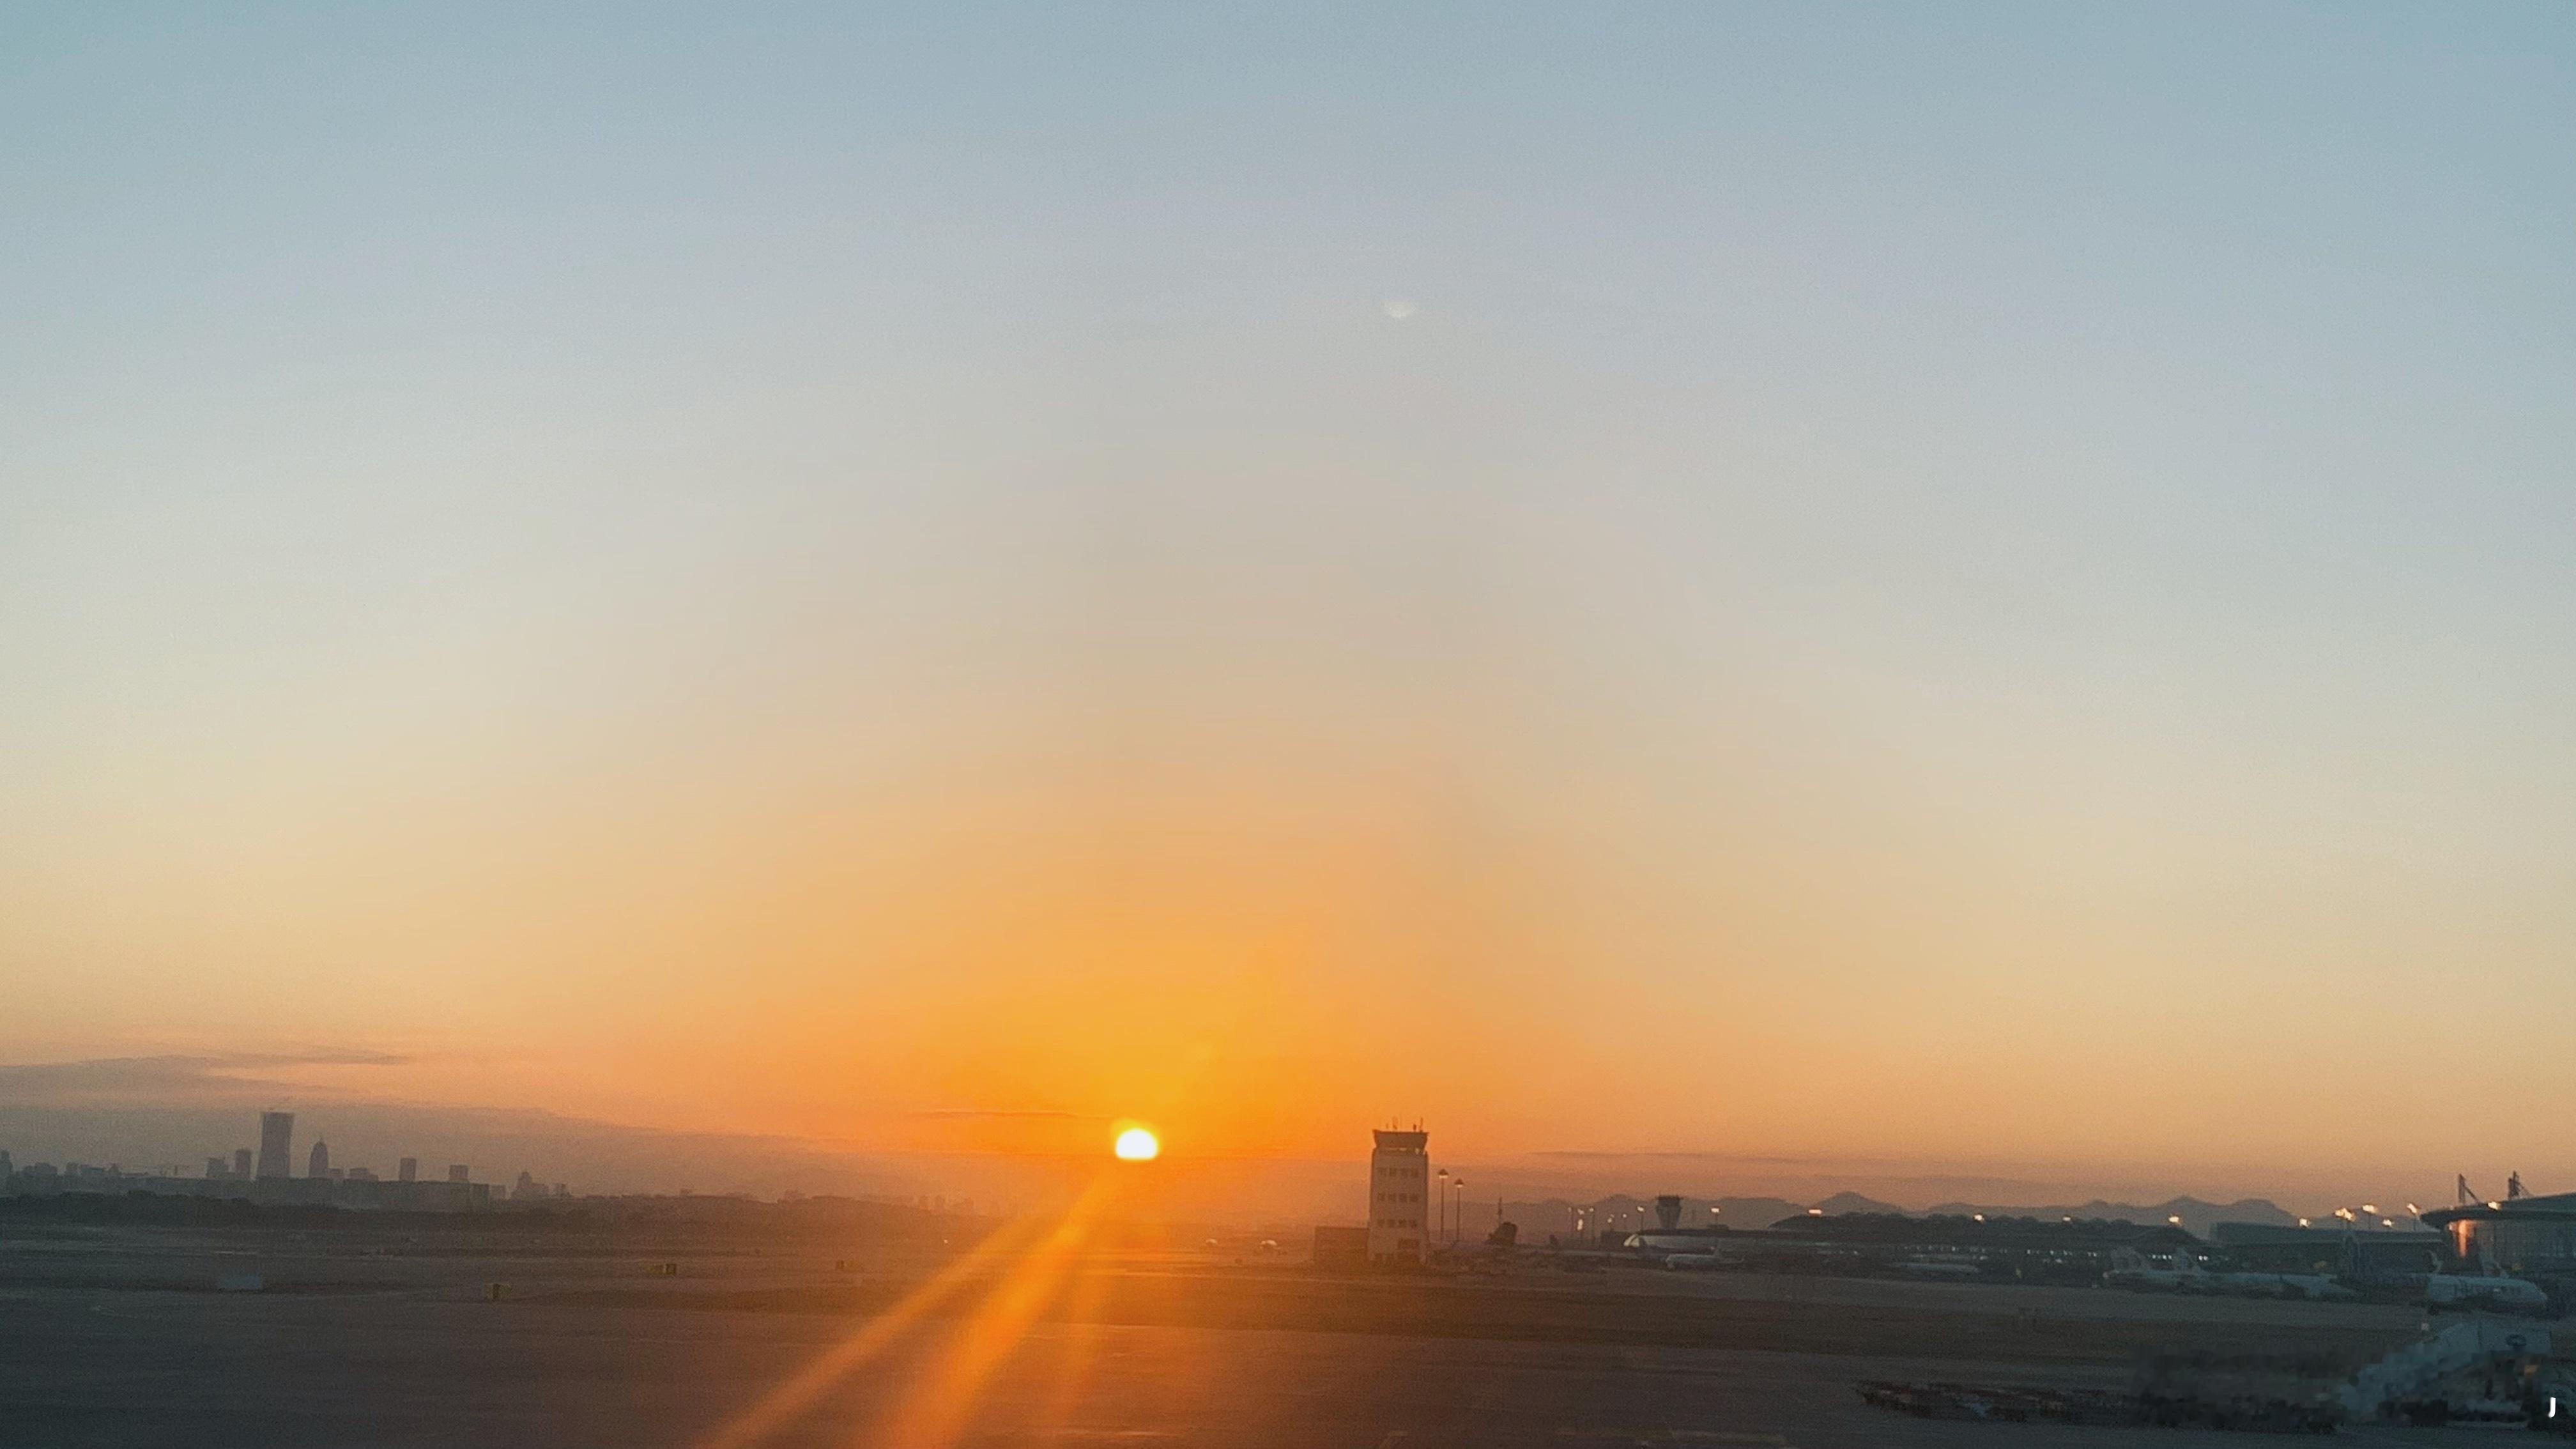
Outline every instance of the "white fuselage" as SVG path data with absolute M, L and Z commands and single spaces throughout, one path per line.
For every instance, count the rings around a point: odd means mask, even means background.
M 2436 1274 L 2427 1280 L 2426 1303 L 2430 1310 L 2480 1310 L 2509 1313 L 2539 1314 L 2548 1311 L 2548 1297 L 2536 1284 L 2517 1278 L 2500 1276 Z

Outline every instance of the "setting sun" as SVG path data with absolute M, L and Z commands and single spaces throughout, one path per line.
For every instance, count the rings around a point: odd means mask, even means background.
M 1155 1159 L 1159 1153 L 1159 1141 L 1153 1132 L 1141 1126 L 1131 1126 L 1120 1131 L 1114 1141 L 1114 1156 L 1123 1161 L 1141 1162 Z

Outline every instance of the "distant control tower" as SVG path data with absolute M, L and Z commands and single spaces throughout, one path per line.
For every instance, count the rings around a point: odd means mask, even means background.
M 294 1119 L 293 1112 L 271 1111 L 260 1115 L 260 1145 L 257 1158 L 256 1177 L 260 1179 L 285 1179 L 291 1176 L 291 1149 Z
M 1428 1245 L 1429 1179 L 1426 1131 L 1377 1130 L 1371 1162 L 1368 1258 L 1375 1264 L 1418 1263 Z

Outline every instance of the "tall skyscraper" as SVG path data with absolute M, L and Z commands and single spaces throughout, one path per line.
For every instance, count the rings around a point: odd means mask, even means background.
M 283 1179 L 291 1177 L 291 1147 L 294 1119 L 293 1112 L 272 1111 L 261 1113 L 261 1133 L 256 1175 L 259 1179 Z
M 1419 1261 L 1426 1250 L 1430 1187 L 1426 1131 L 1377 1130 L 1370 1175 L 1369 1259 L 1381 1263 Z
M 406 1183 L 416 1181 L 418 1174 L 418 1158 L 406 1156 L 399 1159 L 398 1170 L 398 1180 Z
M 222 1180 L 228 1175 L 227 1165 L 224 1158 L 217 1156 L 210 1156 L 206 1159 L 205 1176 L 210 1180 Z
M 231 1177 L 246 1180 L 253 1176 L 253 1151 L 248 1148 L 239 1148 L 234 1153 Z
M 327 1178 L 329 1174 L 329 1151 L 325 1140 L 316 1138 L 309 1155 L 307 1176 L 313 1178 Z
M 451 1164 L 448 1169 L 448 1181 L 456 1183 L 464 1183 L 469 1181 L 468 1164 Z

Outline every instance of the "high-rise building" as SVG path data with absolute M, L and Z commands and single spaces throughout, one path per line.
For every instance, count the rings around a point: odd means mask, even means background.
M 1426 1248 L 1430 1189 L 1426 1131 L 1376 1130 L 1370 1175 L 1369 1259 L 1374 1263 L 1419 1262 Z
M 464 1183 L 469 1181 L 469 1172 L 467 1164 L 451 1164 L 448 1169 L 448 1181 L 455 1183 Z
M 261 1134 L 256 1176 L 260 1179 L 284 1179 L 291 1176 L 291 1148 L 294 1119 L 293 1112 L 271 1111 L 260 1115 Z
M 325 1140 L 316 1138 L 309 1155 L 307 1177 L 321 1179 L 330 1177 L 329 1151 Z
M 418 1158 L 406 1156 L 399 1159 L 398 1170 L 398 1180 L 406 1183 L 416 1181 L 418 1174 Z
M 248 1148 L 240 1148 L 234 1152 L 231 1177 L 247 1180 L 253 1176 L 253 1151 Z
M 205 1163 L 205 1176 L 210 1180 L 222 1180 L 228 1175 L 228 1168 L 225 1159 L 219 1156 L 209 1156 Z

